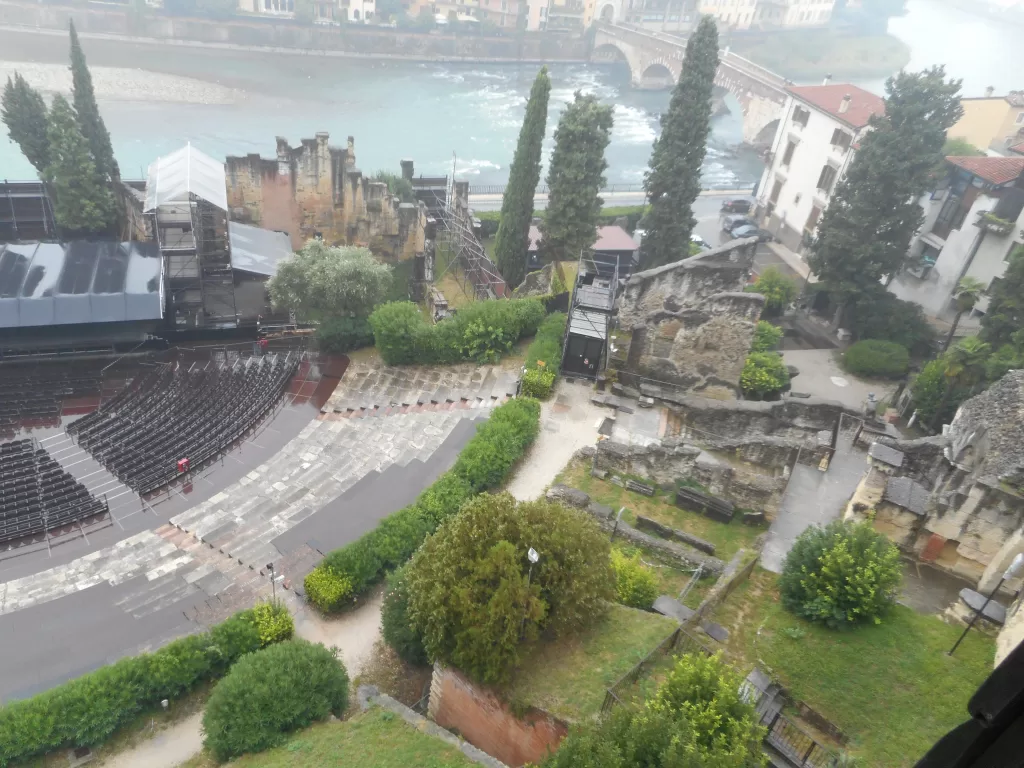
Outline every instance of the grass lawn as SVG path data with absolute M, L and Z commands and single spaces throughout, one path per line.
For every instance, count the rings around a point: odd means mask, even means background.
M 508 691 L 509 699 L 542 708 L 555 715 L 571 721 L 580 721 L 596 715 L 600 710 L 607 688 L 645 656 L 677 627 L 677 622 L 662 616 L 614 604 L 605 618 L 585 632 L 553 642 L 538 644 L 524 659 Z
M 342 722 L 319 724 L 294 734 L 283 746 L 262 753 L 243 756 L 230 764 L 239 768 L 318 768 L 331 765 L 348 765 L 366 768 L 468 768 L 474 764 L 457 749 L 419 731 L 395 714 L 378 707 Z M 218 764 L 208 755 L 204 753 L 183 764 L 182 768 L 214 768 Z
M 752 546 L 753 542 L 765 529 L 761 527 L 746 526 L 736 520 L 729 524 L 721 523 L 694 512 L 678 508 L 673 504 L 673 494 L 658 491 L 654 497 L 647 497 L 606 481 L 597 479 L 590 474 L 589 462 L 574 462 L 567 467 L 555 481 L 588 493 L 594 501 L 611 507 L 616 510 L 622 507 L 627 509 L 622 518 L 633 524 L 638 514 L 649 518 L 699 537 L 715 545 L 717 558 L 727 561 L 741 548 Z
M 714 619 L 729 628 L 728 655 L 745 673 L 756 663 L 788 689 L 793 698 L 802 700 L 838 726 L 850 738 L 849 750 L 863 759 L 866 768 L 896 768 L 913 765 L 938 738 L 967 718 L 966 702 L 991 671 L 994 657 L 994 640 L 972 631 L 953 657 L 945 655 L 963 629 L 931 617 L 897 605 L 883 623 L 839 632 L 813 625 L 789 614 L 779 602 L 775 575 L 760 569 L 721 606 Z M 796 639 L 783 632 L 792 629 Z

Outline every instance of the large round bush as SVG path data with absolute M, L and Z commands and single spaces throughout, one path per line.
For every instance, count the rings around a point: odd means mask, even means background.
M 897 378 L 905 375 L 909 367 L 909 353 L 905 347 L 894 342 L 874 339 L 869 339 L 857 342 L 847 349 L 844 358 L 846 369 L 856 375 L 883 378 Z
M 280 744 L 290 732 L 324 719 L 330 714 L 342 715 L 348 700 L 348 676 L 342 663 L 329 649 L 301 640 L 290 640 L 244 656 L 214 688 L 203 717 L 204 743 L 217 760 L 224 761 L 245 753 L 258 752 Z
M 403 566 L 387 577 L 387 589 L 384 596 L 381 614 L 381 626 L 383 639 L 406 662 L 417 665 L 426 665 L 429 661 L 424 645 L 422 634 L 410 621 L 408 612 L 409 604 L 409 594 L 407 580 L 408 566 Z
M 798 537 L 784 563 L 780 586 L 783 604 L 790 611 L 809 620 L 822 623 L 831 628 L 842 628 L 865 622 L 880 623 L 881 617 L 895 602 L 902 576 L 899 551 L 890 540 L 867 523 L 836 521 L 824 528 L 811 527 Z
M 740 379 L 741 388 L 745 396 L 756 399 L 771 395 L 784 389 L 789 383 L 789 372 L 780 354 L 770 352 L 753 352 L 747 358 Z

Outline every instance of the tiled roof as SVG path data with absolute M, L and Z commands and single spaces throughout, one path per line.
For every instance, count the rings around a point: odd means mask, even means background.
M 597 240 L 591 249 L 596 252 L 635 251 L 640 247 L 635 240 L 620 226 L 611 225 L 597 227 Z M 531 225 L 529 231 L 530 242 L 529 251 L 534 252 L 538 250 L 541 240 L 541 234 L 537 226 Z
M 964 156 L 950 156 L 945 159 L 951 163 L 994 185 L 1002 185 L 1016 180 L 1024 170 L 1024 156 L 1008 157 Z
M 893 477 L 888 480 L 883 496 L 883 500 L 904 508 L 918 515 L 924 515 L 930 494 L 923 486 L 906 477 Z
M 885 113 L 885 102 L 881 97 L 856 86 L 848 84 L 831 84 L 818 86 L 792 86 L 787 89 L 789 93 L 803 101 L 823 111 L 827 112 L 837 119 L 857 129 L 866 126 L 873 115 Z M 839 112 L 846 95 L 851 97 L 847 112 Z
M 1015 145 L 1009 147 L 1009 151 L 1016 154 L 1024 155 L 1024 141 Z
M 869 449 L 869 456 L 897 468 L 901 467 L 905 456 L 902 452 L 880 442 L 874 442 Z

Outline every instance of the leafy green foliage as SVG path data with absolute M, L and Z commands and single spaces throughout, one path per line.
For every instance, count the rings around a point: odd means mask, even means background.
M 541 400 L 547 399 L 550 395 L 555 381 L 556 375 L 554 371 L 543 367 L 539 367 L 526 370 L 522 377 L 522 391 L 524 395 Z
M 946 395 L 947 386 L 945 374 L 946 365 L 942 357 L 929 362 L 912 382 L 911 389 L 914 406 L 922 423 L 929 424 L 934 422 L 949 423 L 960 404 L 969 395 L 966 390 L 954 391 Z
M 762 271 L 755 282 L 744 290 L 748 292 L 761 294 L 765 297 L 764 316 L 774 317 L 780 315 L 797 296 L 799 289 L 795 281 L 787 277 L 775 266 L 769 266 Z
M 823 528 L 810 527 L 799 536 L 786 558 L 779 584 L 783 605 L 795 614 L 833 629 L 848 627 L 867 622 L 880 623 L 885 613 L 895 602 L 902 577 L 899 549 L 885 535 L 875 531 L 871 524 L 836 521 Z
M 741 677 L 722 661 L 721 655 L 707 656 L 695 654 L 680 656 L 653 698 L 638 707 L 618 707 L 602 720 L 574 727 L 558 750 L 544 761 L 543 768 L 759 768 L 767 762 L 761 744 L 764 733 L 752 704 L 745 702 L 740 695 Z
M 615 575 L 617 601 L 633 608 L 649 609 L 658 595 L 659 590 L 656 577 L 652 569 L 642 563 L 638 552 L 630 556 L 625 554 L 619 550 L 613 549 L 610 554 L 610 562 Z
M 261 642 L 252 611 L 246 610 L 213 627 L 209 631 L 175 640 L 154 653 L 125 658 L 28 699 L 10 702 L 0 708 L 0 766 L 7 766 L 58 749 L 85 746 L 95 747 L 147 709 L 157 706 L 162 699 L 175 699 L 202 683 L 222 676 L 237 659 L 261 648 Z
M 320 610 L 326 613 L 337 610 L 352 597 L 352 584 L 348 577 L 339 573 L 322 562 L 305 576 L 304 587 L 307 599 Z
M 903 346 L 916 358 L 929 358 L 934 355 L 936 336 L 933 326 L 928 322 L 920 305 L 897 298 L 880 285 L 875 285 L 863 291 L 847 312 L 847 326 L 859 340 L 876 339 L 894 342 Z
M 536 368 L 539 362 L 543 362 L 547 368 L 557 369 L 561 361 L 562 345 L 567 318 L 566 313 L 556 312 L 547 316 L 538 328 L 534 340 L 527 349 L 525 364 L 527 368 Z
M 54 216 L 58 225 L 70 235 L 79 234 L 99 233 L 109 229 L 114 220 L 114 200 L 107 182 L 94 163 L 88 144 L 80 129 L 74 110 L 64 97 L 58 93 L 51 104 L 48 138 L 50 164 L 45 177 L 54 198 Z
M 425 665 L 429 662 L 424 645 L 422 635 L 412 623 L 408 615 L 409 607 L 408 566 L 403 566 L 387 576 L 387 587 L 382 604 L 381 617 L 381 627 L 383 639 L 406 662 L 416 665 Z
M 844 363 L 847 370 L 856 375 L 869 377 L 898 378 L 906 374 L 909 367 L 909 354 L 906 348 L 894 342 L 878 340 L 863 340 L 851 345 L 844 354 Z
M 294 631 L 294 622 L 283 602 L 270 600 L 258 602 L 253 609 L 253 618 L 262 646 L 265 647 L 291 638 Z
M 463 450 L 451 471 L 443 475 L 421 494 L 415 503 L 389 516 L 377 528 L 356 541 L 329 553 L 318 567 L 307 576 L 305 585 L 308 598 L 324 612 L 338 610 L 350 597 L 361 595 L 384 574 L 407 561 L 427 536 L 446 520 L 455 515 L 473 495 L 501 484 L 535 438 L 539 429 L 540 403 L 528 398 L 518 398 L 495 408 Z M 334 580 L 341 580 L 344 590 L 337 587 Z
M 968 397 L 984 379 L 991 352 L 991 346 L 976 337 L 967 337 L 942 355 L 945 387 L 942 398 L 936 408 L 936 414 L 931 423 L 932 429 L 937 429 L 940 425 L 938 418 L 945 410 L 949 401 L 957 390 L 964 391 Z
M 542 237 L 541 254 L 546 261 L 575 260 L 593 245 L 597 236 L 596 228 L 602 202 L 599 193 L 605 182 L 604 172 L 607 166 L 604 153 L 610 139 L 613 120 L 612 107 L 600 103 L 596 96 L 577 91 L 572 102 L 563 110 L 554 136 L 555 142 L 547 177 L 549 195 L 546 213 L 539 226 Z
M 1011 370 L 1024 368 L 1024 328 L 1012 335 L 1010 344 L 1003 345 L 988 358 L 985 365 L 985 377 L 987 382 L 993 382 L 999 379 Z
M 921 225 L 924 216 L 918 200 L 931 184 L 933 171 L 940 159 L 947 131 L 963 113 L 959 100 L 960 81 L 946 81 L 943 67 L 935 67 L 919 73 L 901 72 L 886 81 L 886 114 L 871 118 L 871 130 L 858 141 L 860 146 L 843 179 L 838 184 L 821 219 L 807 262 L 840 306 L 855 303 L 865 292 L 876 292 L 882 279 L 899 271 L 907 262 L 910 241 Z
M 411 181 L 398 173 L 383 170 L 379 170 L 374 175 L 374 180 L 382 182 L 386 184 L 391 195 L 398 198 L 402 203 L 415 203 L 416 199 L 413 186 Z
M 459 513 L 441 525 L 436 534 L 427 539 L 410 563 L 408 575 L 409 615 L 415 627 L 422 632 L 429 658 L 452 664 L 486 685 L 506 682 L 519 657 L 522 639 L 535 639 L 542 629 L 556 635 L 569 631 L 577 631 L 604 613 L 605 603 L 614 593 L 607 538 L 588 515 L 548 501 L 517 503 L 508 493 L 492 496 L 482 495 L 467 503 Z M 526 553 L 533 546 L 541 558 L 531 569 Z
M 766 321 L 759 321 L 756 326 L 754 338 L 751 345 L 751 352 L 770 352 L 775 350 L 782 339 L 783 333 L 782 329 Z
M 957 311 L 948 333 L 943 347 L 943 351 L 947 350 L 950 346 L 954 337 L 961 318 L 964 313 L 971 311 L 986 291 L 987 287 L 983 282 L 974 277 L 966 276 L 959 280 L 954 297 Z
M 415 363 L 444 364 L 470 360 L 480 363 L 496 362 L 521 337 L 535 332 L 545 316 L 543 303 L 535 299 L 512 299 L 476 302 L 460 310 L 458 314 L 433 325 L 427 322 L 417 306 L 409 302 L 391 302 L 378 307 L 369 318 L 377 349 L 386 363 L 392 365 Z
M 366 317 L 384 298 L 391 287 L 391 268 L 375 259 L 369 249 L 355 246 L 333 247 L 318 239 L 312 239 L 299 251 L 279 265 L 277 273 L 268 283 L 268 290 L 274 307 L 294 310 L 301 318 L 316 320 L 335 317 Z
M 50 162 L 49 142 L 47 128 L 48 122 L 47 107 L 41 94 L 30 86 L 20 73 L 15 72 L 13 79 L 8 77 L 0 102 L 0 117 L 7 128 L 10 139 L 19 146 L 22 152 L 40 175 L 45 178 Z
M 744 394 L 749 397 L 759 398 L 781 391 L 789 382 L 789 373 L 780 354 L 769 352 L 755 352 L 748 355 L 740 377 L 740 385 Z
M 70 66 L 73 83 L 73 99 L 74 109 L 80 130 L 88 145 L 96 170 L 104 180 L 113 180 L 119 178 L 119 170 L 114 156 L 110 137 L 100 113 L 96 100 L 90 73 L 72 20 L 69 24 L 70 46 Z
M 204 746 L 221 762 L 248 753 L 259 752 L 282 743 L 288 733 L 325 719 L 331 714 L 342 715 L 347 705 L 349 682 L 345 668 L 335 652 L 303 640 L 292 640 L 257 651 L 240 659 L 214 688 L 203 716 Z
M 1024 329 L 1024 246 L 1017 246 L 1007 259 L 1009 263 L 1001 279 L 994 281 L 989 293 L 990 298 L 987 310 L 981 321 L 980 338 L 997 350 L 1006 345 L 1012 343 L 1014 334 Z
M 655 143 L 644 183 L 651 208 L 645 219 L 646 232 L 641 247 L 641 266 L 645 269 L 675 262 L 690 257 L 690 236 L 696 223 L 692 207 L 701 190 L 701 173 L 710 127 L 712 93 L 719 60 L 718 30 L 713 16 L 703 16 L 694 32 L 688 39 L 680 78 L 674 89 L 668 110 L 662 117 L 662 133 Z
M 542 67 L 533 84 L 509 173 L 509 178 L 504 195 L 496 236 L 494 253 L 497 265 L 508 285 L 515 289 L 525 277 L 529 243 L 529 229 L 533 214 L 533 201 L 540 175 L 542 145 L 546 129 L 547 111 L 551 85 L 546 66 Z
M 340 317 L 333 317 L 323 320 L 316 328 L 316 339 L 319 350 L 326 353 L 341 354 L 352 350 L 374 345 L 374 338 L 372 329 L 367 318 Z

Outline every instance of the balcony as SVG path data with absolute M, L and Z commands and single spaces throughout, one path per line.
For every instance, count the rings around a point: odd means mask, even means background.
M 997 236 L 1008 236 L 1014 227 L 1014 223 L 1010 221 L 1000 218 L 990 212 L 985 211 L 980 213 L 978 218 L 977 225 L 983 230 Z

